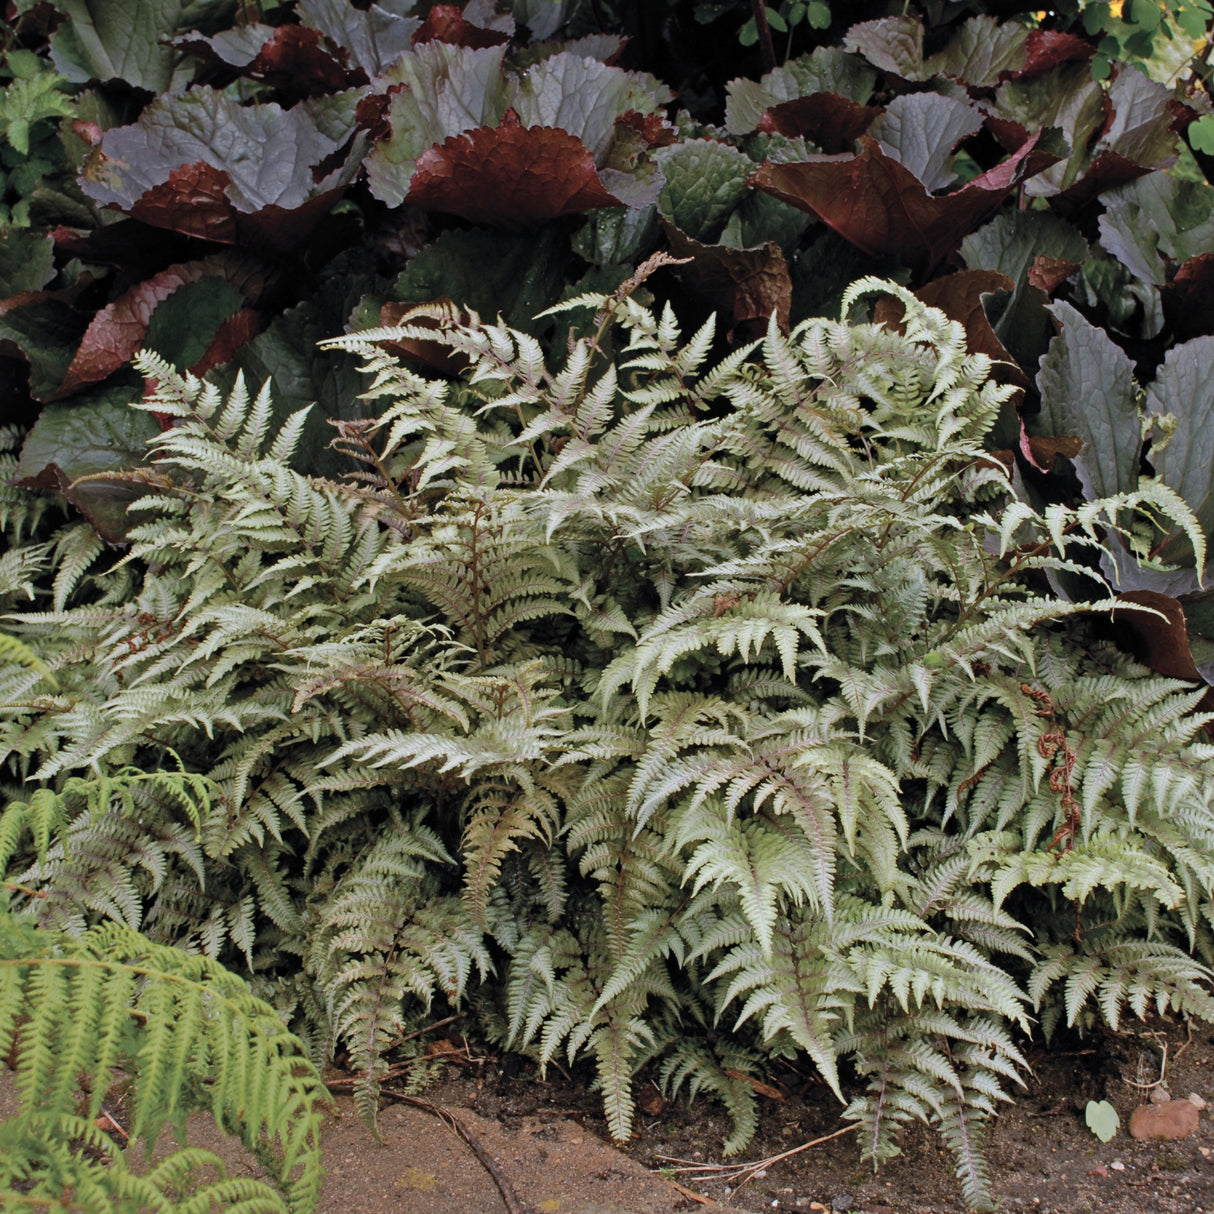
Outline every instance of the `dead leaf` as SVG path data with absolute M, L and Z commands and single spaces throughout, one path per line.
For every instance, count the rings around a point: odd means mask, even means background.
M 783 1103 L 787 1100 L 785 1093 L 780 1089 L 759 1080 L 738 1070 L 730 1068 L 725 1068 L 724 1073 L 733 1079 L 748 1083 L 758 1094 Z

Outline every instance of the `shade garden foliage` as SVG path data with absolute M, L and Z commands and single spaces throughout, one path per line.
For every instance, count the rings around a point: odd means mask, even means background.
M 634 1076 L 724 1102 L 736 1153 L 755 1132 L 757 1081 L 780 1059 L 805 1058 L 828 1083 L 873 1163 L 889 1158 L 908 1119 L 938 1126 L 971 1206 L 990 1203 L 983 1127 L 1023 1079 L 1028 1036 L 1164 1013 L 1214 1021 L 1214 626 L 1210 582 L 1214 191 L 1208 183 L 1207 5 L 833 5 L 770 5 L 765 37 L 752 4 L 227 2 L 55 3 L 13 5 L 4 30 L 0 347 L 6 374 L 0 566 L 0 1044 L 29 1100 L 1 1133 L 4 1201 L 183 1210 L 184 1177 L 209 1163 L 186 1150 L 144 1176 L 129 1171 L 90 1123 L 109 1080 L 124 1075 L 145 1137 L 201 1106 L 269 1163 L 271 1186 L 212 1178 L 194 1205 L 305 1210 L 315 1205 L 321 1062 L 348 1067 L 369 1124 L 388 1068 L 418 1047 L 412 1029 L 456 1008 L 496 1048 L 586 1068 L 615 1138 L 631 1133 Z M 38 1147 L 53 1135 L 92 1143 L 93 1154 Z

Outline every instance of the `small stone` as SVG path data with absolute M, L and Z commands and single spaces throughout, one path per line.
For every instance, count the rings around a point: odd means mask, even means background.
M 1170 1102 L 1172 1098 L 1170 1094 L 1166 1089 L 1160 1088 L 1156 1088 L 1149 1094 L 1149 1099 L 1152 1104 L 1161 1105 Z
M 1204 1111 L 1207 1107 L 1208 1102 L 1201 1096 L 1195 1092 L 1190 1092 L 1186 1099 L 1200 1111 Z
M 844 1214 L 852 1208 L 854 1200 L 852 1195 L 847 1193 L 836 1194 L 832 1199 L 831 1206 L 832 1210 Z
M 1141 1105 L 1134 1109 L 1130 1121 L 1130 1135 L 1139 1140 L 1176 1140 L 1185 1138 L 1197 1130 L 1199 1123 L 1199 1114 L 1197 1108 L 1187 1100 L 1180 1100 L 1161 1105 Z
M 1087 1171 L 1087 1175 L 1096 1177 L 1107 1178 L 1109 1174 L 1108 1169 L 1103 1165 L 1098 1165 Z
M 1121 1160 L 1114 1160 L 1109 1165 L 1109 1169 L 1116 1171 L 1124 1171 L 1126 1166 Z

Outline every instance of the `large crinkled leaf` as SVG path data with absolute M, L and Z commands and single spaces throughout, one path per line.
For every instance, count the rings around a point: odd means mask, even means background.
M 655 204 L 645 208 L 603 209 L 589 214 L 570 240 L 575 253 L 593 266 L 600 267 L 637 263 L 654 248 L 657 235 L 657 209 Z
M 514 235 L 477 229 L 447 231 L 421 249 L 398 279 L 392 293 L 399 300 L 418 304 L 444 298 L 487 317 L 501 314 L 506 323 L 529 332 L 537 331 L 535 317 L 558 301 L 565 283 L 567 244 L 555 226 L 542 228 L 537 235 Z
M 402 57 L 380 82 L 390 87 L 404 86 L 392 95 L 387 114 L 390 134 L 377 142 L 364 162 L 372 193 L 390 206 L 399 206 L 406 196 L 417 158 L 427 149 L 465 131 L 499 124 L 509 105 L 507 79 L 502 69 L 503 47 L 478 49 L 460 47 L 432 40 Z
M 597 167 L 604 167 L 616 136 L 616 120 L 630 110 L 643 115 L 655 113 L 674 98 L 665 85 L 647 73 L 627 72 L 594 59 L 562 51 L 531 66 L 518 80 L 511 93 L 510 104 L 523 124 L 558 127 L 577 137 L 590 151 Z
M 1001 213 L 990 222 L 968 235 L 961 244 L 961 254 L 968 269 L 994 270 L 1006 275 L 1017 284 L 1025 283 L 1035 259 L 1042 256 L 1079 263 L 1087 257 L 1089 250 L 1086 240 L 1072 225 L 1048 212 L 1015 209 Z
M 0 227 L 0 297 L 6 298 L 23 292 L 39 290 L 54 278 L 54 244 L 50 237 L 27 229 Z
M 711 306 L 725 313 L 731 320 L 730 331 L 743 340 L 763 333 L 772 314 L 785 331 L 788 325 L 792 288 L 788 267 L 779 245 L 773 241 L 757 248 L 741 249 L 696 241 L 668 222 L 663 224 L 672 253 L 679 258 L 690 258 L 689 264 L 676 267 L 675 273 L 689 288 Z
M 82 395 L 69 404 L 47 405 L 26 437 L 20 455 L 16 478 L 22 486 L 59 490 L 78 508 L 105 539 L 114 544 L 125 539 L 127 504 L 146 490 L 140 485 L 99 482 L 71 485 L 80 477 L 135 468 L 146 462 L 148 442 L 159 429 L 152 415 L 129 406 L 141 394 L 137 377 L 132 375 L 124 382 L 111 384 Z
M 16 478 L 34 479 L 52 464 L 56 464 L 69 479 L 122 467 L 132 467 L 144 462 L 148 439 L 160 429 L 150 414 L 130 407 L 128 402 L 139 395 L 139 389 L 128 384 L 111 388 L 80 402 L 53 404 L 46 407 L 24 441 L 16 471 Z
M 788 253 L 792 252 L 812 220 L 808 214 L 777 199 L 771 195 L 752 190 L 748 192 L 739 205 L 729 216 L 718 238 L 719 244 L 734 249 L 757 249 L 774 242 Z
M 738 150 L 717 141 L 703 139 L 688 141 L 660 151 L 657 155 L 665 181 L 658 198 L 660 214 L 693 239 L 712 242 L 718 237 L 727 219 L 749 193 L 748 180 L 755 166 L 751 160 Z
M 159 98 L 147 107 L 136 124 L 107 130 L 82 170 L 81 183 L 86 194 L 101 204 L 120 209 L 149 224 L 232 244 L 243 232 L 281 249 L 306 237 L 358 170 L 364 143 L 355 128 L 354 110 L 360 94 L 357 90 L 303 101 L 287 111 L 272 102 L 243 107 L 210 88 L 197 88 L 184 95 Z
M 1149 458 L 1158 476 L 1182 497 L 1197 516 L 1206 535 L 1214 534 L 1214 427 L 1211 423 L 1211 406 L 1214 401 L 1214 336 L 1203 336 L 1174 347 L 1168 354 L 1147 394 L 1147 409 L 1156 415 L 1169 416 L 1174 426 L 1166 442 L 1158 442 L 1151 450 Z
M 1089 163 L 1087 150 L 1103 127 L 1106 118 L 1104 93 L 1086 63 L 1065 63 L 1034 79 L 1009 81 L 999 88 L 990 111 L 994 129 L 1000 130 L 1000 123 L 1008 124 L 1004 140 L 1017 142 L 1033 132 L 1052 127 L 1059 129 L 1070 149 L 1070 155 L 1037 178 L 1026 190 L 1033 194 L 1051 194 L 1060 192 L 1076 180 Z
M 28 292 L 0 302 L 0 354 L 19 354 L 29 365 L 29 392 L 35 399 L 46 400 L 51 398 L 62 382 L 89 321 L 89 316 L 78 310 L 62 297 L 42 292 Z
M 1039 259 L 1049 259 L 1050 264 L 1079 264 L 1088 257 L 1088 245 L 1079 232 L 1065 221 L 1047 212 L 1007 209 L 964 239 L 959 250 L 967 269 L 993 271 L 1005 275 L 1014 285 L 991 318 L 997 337 L 1026 372 L 1032 373 L 1053 337 L 1053 325 L 1047 310 L 1048 294 L 1030 276 Z
M 877 141 L 884 153 L 911 171 L 931 194 L 954 184 L 958 177 L 952 166 L 953 153 L 959 143 L 980 129 L 983 124 L 982 115 L 971 105 L 936 93 L 922 93 L 897 96 L 868 129 L 868 134 Z
M 222 31 L 210 38 L 195 32 L 173 38 L 172 44 L 199 60 L 207 70 L 207 79 L 214 83 L 216 74 L 223 80 L 243 76 L 259 80 L 294 96 L 318 95 L 365 85 L 369 78 L 364 70 L 348 67 L 343 61 L 342 51 L 317 30 L 303 25 L 270 26 L 262 24 L 250 24 Z
M 838 154 L 853 151 L 855 140 L 865 133 L 884 111 L 879 107 L 862 105 L 838 94 L 821 92 L 774 105 L 764 112 L 756 129 L 762 132 L 774 132 L 789 138 L 804 138 L 819 151 L 829 154 Z
M 855 25 L 847 32 L 846 45 L 882 69 L 906 80 L 921 81 L 945 75 L 973 89 L 990 89 L 1003 81 L 1041 73 L 1069 59 L 1090 59 L 1094 48 L 1077 35 L 1030 28 L 1015 22 L 1001 22 L 989 15 L 979 15 L 961 25 L 942 49 L 924 56 L 924 26 L 914 17 L 885 17 Z
M 230 251 L 193 262 L 173 265 L 128 289 L 124 294 L 96 314 L 85 333 L 57 395 L 65 397 L 85 385 L 103 380 L 125 365 L 145 346 L 156 350 L 183 370 L 192 367 L 202 358 L 222 324 L 249 302 L 256 302 L 266 282 L 262 267 Z
M 753 184 L 786 202 L 812 212 L 862 250 L 874 256 L 890 255 L 926 273 L 956 249 L 965 235 L 986 220 L 1018 185 L 1058 157 L 1055 152 L 1039 147 L 1036 137 L 1027 141 L 1012 158 L 948 195 L 932 195 L 907 168 L 885 154 L 871 136 L 862 136 L 856 156 L 825 156 L 803 163 L 762 165 L 752 178 Z
M 1204 183 L 1180 180 L 1166 173 L 1153 173 L 1107 193 L 1104 198 L 1106 209 L 1099 221 L 1102 245 L 1137 277 L 1158 287 L 1166 283 L 1174 266 L 1200 255 L 1214 252 L 1214 189 Z
M 515 230 L 536 226 L 561 216 L 604 207 L 623 206 L 623 202 L 607 191 L 599 180 L 591 154 L 581 141 L 565 131 L 545 126 L 523 127 L 509 115 L 499 127 L 484 127 L 452 138 L 420 155 L 412 175 L 406 201 L 419 208 L 456 214 L 477 224 Z
M 1073 306 L 1061 301 L 1049 306 L 1061 329 L 1052 342 L 1038 372 L 1037 384 L 1041 397 L 1041 409 L 1032 426 L 1033 433 L 1054 436 L 1076 435 L 1083 444 L 1073 463 L 1088 501 L 1134 490 L 1137 486 L 1142 445 L 1141 420 L 1131 360 L 1102 330 L 1092 325 Z
M 1110 118 L 1093 152 L 1097 157 L 1104 152 L 1113 153 L 1135 164 L 1153 168 L 1166 167 L 1174 162 L 1177 146 L 1177 136 L 1172 127 L 1173 92 L 1168 87 L 1151 79 L 1136 69 L 1126 67 L 1121 69 L 1110 83 L 1107 96 L 1111 112 Z
M 1171 91 L 1132 68 L 1123 67 L 1105 92 L 1093 79 L 1086 63 L 1066 63 L 1037 79 L 1009 82 L 999 89 L 991 112 L 993 128 L 1012 141 L 1046 127 L 1058 127 L 1071 148 L 1070 156 L 1025 184 L 1027 195 L 1055 198 L 1054 206 L 1073 211 L 1097 194 L 1173 162 L 1178 139 L 1172 128 Z
M 862 56 L 880 70 L 910 81 L 921 81 L 931 78 L 924 65 L 924 27 L 918 19 L 908 14 L 858 23 L 848 30 L 844 43 L 847 50 Z
M 1029 32 L 1027 27 L 1013 22 L 1000 22 L 988 15 L 979 15 L 968 20 L 960 26 L 945 48 L 929 57 L 924 66 L 929 76 L 945 76 L 953 78 L 975 88 L 993 87 L 1001 78 L 1018 73 L 1026 60 Z
M 334 44 L 347 51 L 349 66 L 362 70 L 371 78 L 380 75 L 408 51 L 422 20 L 411 13 L 416 6 L 414 0 L 389 0 L 363 8 L 354 6 L 346 0 L 298 0 L 297 10 L 304 25 L 320 31 Z
M 487 6 L 486 19 L 494 24 L 480 24 L 474 19 L 472 11 L 477 7 L 475 0 L 464 8 L 451 4 L 435 4 L 412 39 L 414 45 L 436 39 L 456 45 L 472 47 L 484 47 L 502 45 L 509 42 L 514 32 L 514 19 L 507 14 L 504 18 L 495 16 L 492 4 Z
M 736 79 L 727 84 L 726 129 L 731 134 L 740 135 L 759 129 L 765 112 L 779 105 L 819 93 L 837 94 L 855 103 L 864 104 L 871 97 L 877 74 L 860 59 L 837 48 L 822 47 L 807 56 L 794 59 L 766 74 L 760 80 Z
M 229 22 L 237 7 L 237 0 L 52 0 L 56 9 L 66 18 L 51 37 L 51 57 L 58 71 L 69 80 L 80 84 L 94 79 L 102 81 L 120 80 L 131 86 L 156 94 L 187 84 L 191 70 L 183 61 L 183 54 L 165 41 L 173 34 L 190 30 L 216 30 Z
M 884 70 L 914 83 L 940 76 L 952 78 L 975 90 L 992 88 L 1004 80 L 1038 74 L 1067 60 L 1090 59 L 1094 48 L 1077 35 L 1029 28 L 1014 22 L 1001 22 L 986 14 L 972 17 L 960 26 L 943 48 L 925 58 L 923 25 L 915 18 L 907 16 L 884 18 L 856 25 L 847 34 L 847 45 Z

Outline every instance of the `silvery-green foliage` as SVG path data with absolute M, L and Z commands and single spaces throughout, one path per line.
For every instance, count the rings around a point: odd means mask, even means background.
M 301 476 L 287 466 L 303 417 L 271 433 L 269 395 L 221 394 L 145 357 L 161 391 L 145 405 L 175 419 L 159 440 L 128 556 L 109 570 L 80 542 L 39 549 L 36 610 L 9 597 L 2 629 L 39 657 L 59 689 L 15 651 L 5 659 L 0 751 L 13 774 L 62 795 L 68 808 L 48 847 L 19 844 L 9 871 L 39 891 L 43 919 L 72 928 L 107 914 L 246 966 L 322 1053 L 339 1054 L 360 1071 L 368 1116 L 389 1056 L 420 1017 L 475 994 L 485 1025 L 510 1049 L 592 1063 L 612 1134 L 629 1134 L 634 1074 L 652 1063 L 667 1088 L 716 1093 L 736 1120 L 728 1149 L 741 1150 L 754 1127 L 754 1089 L 737 1078 L 780 1056 L 806 1055 L 840 1098 L 874 1161 L 895 1154 L 897 1126 L 914 1117 L 940 1126 L 971 1205 L 987 1200 L 982 1125 L 1022 1073 L 1021 1032 L 1164 1009 L 1214 1019 L 1210 982 L 1214 760 L 1194 690 L 1148 673 L 1089 632 L 1093 610 L 1050 595 L 1047 574 L 1070 568 L 1145 516 L 1172 518 L 1204 562 L 1203 537 L 1181 502 L 1163 486 L 1040 514 L 1012 498 L 1005 468 L 982 445 L 1006 395 L 957 325 L 892 285 L 864 279 L 843 306 L 885 290 L 903 305 L 902 329 L 814 320 L 716 358 L 712 322 L 686 337 L 670 309 L 654 315 L 625 290 L 561 305 L 593 321 L 553 365 L 530 336 L 434 304 L 395 327 L 334 342 L 363 356 L 375 420 L 336 425 L 354 473 L 340 484 Z M 215 786 L 194 829 L 160 785 L 139 786 L 138 805 L 73 806 L 68 783 L 76 773 L 179 769 Z M 444 382 L 399 364 L 380 343 L 409 337 L 443 342 L 463 374 Z

